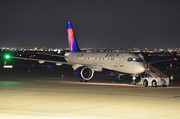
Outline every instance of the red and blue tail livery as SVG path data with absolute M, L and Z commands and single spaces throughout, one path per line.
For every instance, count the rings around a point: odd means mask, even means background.
M 70 21 L 67 21 L 67 30 L 68 36 L 69 50 L 71 52 L 80 52 L 81 50 L 79 48 L 74 34 L 71 23 Z

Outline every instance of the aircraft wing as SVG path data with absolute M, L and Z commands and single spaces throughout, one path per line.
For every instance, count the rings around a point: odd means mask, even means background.
M 62 57 L 66 58 L 66 56 L 58 55 L 47 53 L 43 53 L 37 52 L 37 54 L 40 54 L 45 55 L 58 57 Z
M 9 57 L 12 58 L 19 59 L 30 60 L 35 61 L 39 61 L 39 63 L 42 63 L 40 64 L 47 62 L 51 63 L 55 63 L 56 65 L 60 65 L 64 64 L 69 65 L 73 65 L 73 68 L 74 70 L 78 68 L 79 67 L 86 66 L 90 68 L 95 71 L 102 71 L 102 67 L 98 65 L 88 64 L 83 64 L 70 62 L 66 62 L 56 61 L 49 60 L 37 59 L 29 58 L 15 57 Z
M 19 59 L 30 60 L 35 61 L 39 61 L 39 63 L 49 62 L 52 63 L 56 63 L 56 65 L 63 65 L 61 64 L 74 65 L 78 63 L 74 63 L 70 62 L 72 63 L 68 62 L 54 61 L 50 60 L 38 59 L 29 58 L 15 57 L 9 57 L 12 58 Z

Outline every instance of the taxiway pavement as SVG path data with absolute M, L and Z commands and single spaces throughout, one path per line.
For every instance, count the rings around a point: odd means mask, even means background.
M 127 84 L 106 83 L 92 82 L 82 83 L 68 79 L 53 79 L 48 79 L 32 77 L 27 77 L 19 79 L 19 80 L 12 78 L 8 80 L 8 78 L 0 81 L 0 119 L 7 119 L 11 118 L 16 119 L 79 119 L 131 119 L 180 119 L 180 89 L 178 86 L 160 87 L 154 88 L 152 87 L 134 86 Z

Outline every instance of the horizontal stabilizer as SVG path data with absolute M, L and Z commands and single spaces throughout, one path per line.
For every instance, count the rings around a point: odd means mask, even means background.
M 62 55 L 58 55 L 47 53 L 43 53 L 37 52 L 37 54 L 40 54 L 45 55 L 58 57 L 62 57 L 66 58 L 67 57 Z

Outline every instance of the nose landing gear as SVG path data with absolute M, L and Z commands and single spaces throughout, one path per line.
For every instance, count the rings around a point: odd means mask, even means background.
M 137 77 L 138 77 L 138 74 L 132 74 L 132 79 L 133 81 L 130 83 L 134 85 L 137 83 L 135 82 Z

